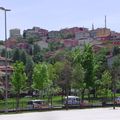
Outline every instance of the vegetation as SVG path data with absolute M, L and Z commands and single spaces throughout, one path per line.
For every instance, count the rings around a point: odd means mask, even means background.
M 25 73 L 24 70 L 24 66 L 22 62 L 18 62 L 14 63 L 14 64 L 13 68 L 14 66 L 14 71 L 11 77 L 12 82 L 11 82 L 13 87 L 12 88 L 13 91 L 16 95 L 16 109 L 20 108 L 19 107 L 19 103 L 20 93 L 24 90 L 26 86 L 26 82 L 27 78 Z
M 65 49 L 57 52 L 57 48 L 59 48 L 62 46 L 58 43 L 53 43 L 55 44 L 50 43 L 48 49 L 42 49 L 37 45 L 33 45 L 32 48 L 33 46 L 31 53 L 30 53 L 25 50 L 20 50 L 16 48 L 11 55 L 11 57 L 14 63 L 13 65 L 14 69 L 14 71 L 12 75 L 12 81 L 11 92 L 12 94 L 13 90 L 16 95 L 17 105 L 17 109 L 19 106 L 19 99 L 21 94 L 25 92 L 26 92 L 26 95 L 30 95 L 34 98 L 35 97 L 39 98 L 46 99 L 53 104 L 53 99 L 54 101 L 55 96 L 59 96 L 59 101 L 61 100 L 63 103 L 63 96 L 73 95 L 77 95 L 81 97 L 81 98 L 83 102 L 86 98 L 90 103 L 93 99 L 101 99 L 98 101 L 106 102 L 108 98 L 110 98 L 113 91 L 115 92 L 120 89 L 120 57 L 119 50 L 118 48 L 114 48 L 114 60 L 112 62 L 111 68 L 108 64 L 107 60 L 108 50 L 104 49 L 103 49 L 96 53 L 92 51 L 92 46 L 88 44 L 84 45 L 83 49 L 78 48 L 72 49 Z M 52 54 L 48 55 L 50 51 Z M 2 54 L 4 55 L 4 50 Z

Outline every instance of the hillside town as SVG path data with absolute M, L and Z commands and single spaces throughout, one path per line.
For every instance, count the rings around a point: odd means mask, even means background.
M 30 55 L 35 63 L 41 62 L 45 60 L 46 61 L 52 60 L 50 59 L 54 57 L 55 57 L 58 53 L 65 50 L 66 49 L 72 50 L 73 49 L 78 48 L 82 49 L 86 43 L 91 45 L 94 52 L 97 53 L 101 50 L 103 49 L 107 49 L 108 53 L 106 57 L 107 59 L 108 65 L 111 66 L 114 57 L 113 52 L 113 51 L 115 47 L 119 49 L 120 43 L 120 33 L 111 30 L 105 26 L 104 28 L 94 28 L 94 25 L 92 25 L 92 29 L 90 30 L 87 28 L 83 27 L 79 27 L 65 28 L 58 31 L 52 30 L 54 31 L 49 31 L 45 29 L 43 29 L 39 27 L 34 27 L 30 29 L 24 30 L 22 35 L 20 29 L 16 28 L 9 31 L 9 36 L 8 40 L 0 42 L 0 55 L 1 53 L 0 62 L 0 72 L 1 78 L 0 85 L 3 90 L 5 86 L 4 78 L 5 79 L 6 66 L 5 59 L 5 51 L 7 47 L 7 73 L 10 77 L 13 71 L 13 67 L 11 66 L 12 62 L 13 64 L 16 60 L 23 59 L 23 62 L 27 63 L 26 56 L 27 54 Z M 17 52 L 17 50 L 19 50 L 23 52 L 22 53 L 21 59 Z M 11 83 L 9 83 L 9 88 L 11 85 Z M 14 55 L 17 54 L 16 56 Z

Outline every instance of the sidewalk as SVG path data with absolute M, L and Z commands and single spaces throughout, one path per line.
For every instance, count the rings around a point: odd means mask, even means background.
M 16 114 L 0 115 L 0 120 L 120 120 L 120 108 L 116 108 L 114 111 L 113 108 L 95 108 L 93 109 L 88 109 L 72 110 L 66 110 L 56 111 L 42 112 L 38 112 L 26 113 Z

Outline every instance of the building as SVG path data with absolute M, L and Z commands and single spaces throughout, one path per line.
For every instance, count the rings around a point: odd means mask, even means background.
M 39 45 L 41 49 L 46 48 L 48 48 L 48 42 L 44 41 L 38 41 L 34 43 L 38 45 Z
M 16 28 L 14 29 L 12 29 L 8 32 L 10 32 L 10 38 L 21 38 L 21 36 L 20 29 Z
M 89 39 L 90 37 L 90 35 L 88 31 L 80 31 L 75 33 L 75 38 L 76 40 Z
M 119 33 L 112 31 L 111 34 L 111 39 L 110 39 L 112 44 L 114 45 L 112 46 L 120 46 L 120 33 Z
M 37 40 L 43 40 L 44 39 L 45 41 L 45 37 L 47 40 L 48 34 L 48 30 L 39 28 L 40 27 L 34 27 L 31 29 L 24 30 L 23 35 L 24 38 L 26 39 L 33 38 Z
M 91 38 L 96 39 L 96 30 L 91 30 L 89 31 L 90 37 Z
M 5 40 L 5 45 L 9 48 L 15 48 L 17 43 L 17 40 L 14 38 L 9 38 L 6 42 Z
M 72 39 L 64 39 L 63 43 L 64 45 L 64 47 L 75 47 L 79 45 L 78 42 L 79 44 L 78 40 Z
M 75 38 L 75 34 L 82 31 L 86 29 L 87 28 L 79 27 L 71 27 L 73 28 L 69 28 L 61 29 L 60 32 L 63 39 L 68 39 L 73 38 L 71 39 Z
M 99 40 L 109 40 L 110 38 L 111 33 L 110 29 L 106 28 L 99 28 L 97 29 L 96 30 L 96 38 Z
M 61 33 L 58 31 L 51 31 L 49 32 L 48 33 L 48 38 L 51 39 L 57 38 L 60 39 L 61 37 Z

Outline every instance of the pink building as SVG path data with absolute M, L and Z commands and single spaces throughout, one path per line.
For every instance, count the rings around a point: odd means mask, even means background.
M 10 39 L 8 39 L 5 43 L 5 45 L 9 48 L 14 48 L 15 47 L 17 43 L 16 39 L 12 38 Z
M 65 47 L 73 47 L 78 46 L 78 42 L 79 44 L 78 40 L 72 39 L 65 39 L 63 42 Z

